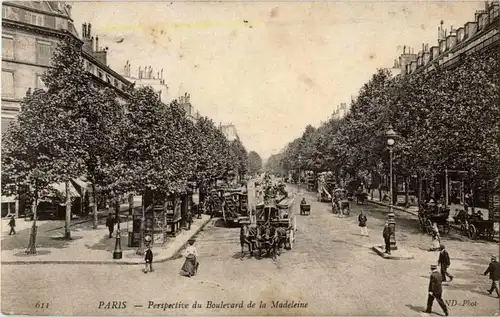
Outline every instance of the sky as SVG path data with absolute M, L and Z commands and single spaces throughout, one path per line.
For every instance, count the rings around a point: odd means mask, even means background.
M 283 149 L 287 143 L 300 136 L 308 123 L 317 126 L 328 118 L 340 103 L 349 101 L 379 68 L 390 68 L 405 46 L 413 48 L 416 54 L 422 47 L 422 43 L 429 43 L 429 47 L 437 44 L 437 29 L 442 19 L 446 29 L 457 28 L 474 19 L 474 11 L 484 9 L 484 2 L 464 1 L 442 1 L 438 2 L 418 1 L 380 2 L 373 1 L 299 2 L 285 1 L 235 2 L 192 2 L 167 1 L 163 2 L 74 2 L 72 12 L 75 25 L 80 34 L 83 22 L 92 23 L 92 36 L 99 36 L 100 47 L 109 47 L 108 64 L 121 74 L 126 61 L 130 60 L 132 76 L 137 77 L 138 67 L 151 65 L 156 72 L 163 68 L 171 99 L 190 92 L 192 105 L 204 116 L 210 117 L 217 123 L 233 123 L 246 149 L 255 151 L 265 158 Z

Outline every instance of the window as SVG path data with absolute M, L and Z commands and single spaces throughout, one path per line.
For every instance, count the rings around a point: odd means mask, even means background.
M 100 71 L 98 71 L 98 77 L 101 79 L 103 79 L 103 73 Z
M 45 26 L 51 28 L 56 28 L 56 18 L 52 16 L 45 16 Z
M 10 8 L 2 6 L 2 18 L 8 18 L 8 9 Z
M 42 75 L 37 74 L 36 77 L 36 83 L 35 88 L 40 89 L 46 89 L 46 87 L 42 80 Z
M 116 79 L 114 79 L 114 85 L 115 87 L 119 87 L 118 82 L 118 80 Z
M 12 72 L 6 71 L 2 71 L 2 96 L 6 97 L 7 98 L 14 98 L 14 73 Z
M 87 71 L 91 73 L 92 74 L 94 74 L 94 66 L 89 62 L 87 62 Z
M 29 12 L 26 13 L 26 18 L 27 22 L 35 25 L 44 26 L 44 16 L 42 15 Z
M 13 37 L 7 36 L 2 36 L 2 57 L 8 59 L 14 59 L 14 41 Z
M 37 63 L 44 65 L 50 65 L 50 63 L 52 55 L 51 44 L 48 42 L 37 41 L 37 52 L 36 50 L 37 57 Z

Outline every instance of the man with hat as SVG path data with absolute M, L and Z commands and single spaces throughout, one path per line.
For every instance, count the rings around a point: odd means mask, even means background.
M 434 299 L 436 300 L 444 312 L 447 317 L 449 314 L 448 309 L 442 298 L 442 278 L 441 274 L 437 270 L 437 265 L 431 265 L 431 272 L 428 293 L 427 308 L 424 313 L 432 313 L 432 307 Z
M 492 281 L 491 287 L 487 292 L 491 295 L 494 290 L 496 291 L 498 297 L 500 297 L 499 283 L 500 279 L 500 264 L 497 260 L 497 256 L 491 256 L 491 261 L 487 269 L 484 273 L 486 276 L 489 272 L 489 277 Z
M 454 277 L 447 271 L 451 263 L 449 255 L 443 244 L 441 244 L 440 247 L 440 252 L 438 260 L 438 265 L 440 265 L 441 269 L 442 281 L 446 283 L 446 277 L 448 277 L 451 283 Z

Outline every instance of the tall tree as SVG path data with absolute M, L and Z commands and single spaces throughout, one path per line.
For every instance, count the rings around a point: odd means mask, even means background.
M 258 173 L 262 170 L 262 159 L 258 153 L 254 151 L 250 151 L 248 154 L 248 171 L 250 175 L 255 175 Z
M 53 160 L 57 158 L 51 146 L 51 140 L 56 138 L 57 129 L 56 122 L 53 118 L 52 105 L 46 92 L 36 89 L 33 94 L 29 91 L 21 103 L 21 110 L 16 120 L 8 129 L 2 139 L 2 195 L 16 195 L 19 199 L 19 194 L 26 191 L 31 202 L 33 217 L 33 221 L 27 253 L 36 254 L 36 235 L 37 207 L 40 200 L 51 193 L 51 186 L 58 178 L 53 167 Z

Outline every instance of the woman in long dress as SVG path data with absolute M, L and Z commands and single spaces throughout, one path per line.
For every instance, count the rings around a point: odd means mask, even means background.
M 183 273 L 190 277 L 196 274 L 198 267 L 199 263 L 197 260 L 198 255 L 197 250 L 194 246 L 194 242 L 196 241 L 192 239 L 188 241 L 189 245 L 186 249 L 185 253 L 186 255 L 186 259 L 181 269 Z
M 431 250 L 432 251 L 440 250 L 440 239 L 439 230 L 437 224 L 438 223 L 433 223 L 432 235 L 432 239 Z

